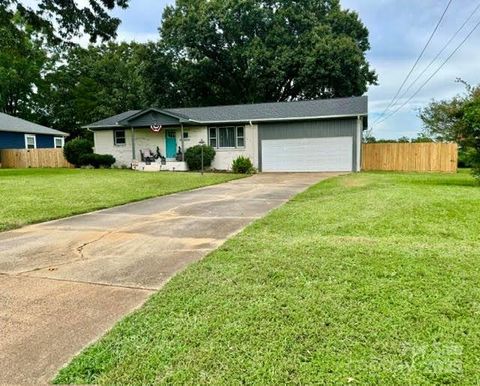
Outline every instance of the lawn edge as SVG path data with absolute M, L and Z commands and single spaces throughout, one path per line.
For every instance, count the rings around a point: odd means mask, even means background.
M 227 181 L 221 181 L 203 186 L 190 189 L 185 189 L 174 192 L 163 194 L 150 196 L 142 198 L 130 200 L 123 203 L 117 204 L 110 206 L 100 206 L 91 210 L 74 212 L 65 216 L 61 216 L 49 219 L 48 220 L 32 221 L 27 222 L 19 226 L 8 227 L 0 231 L 0 234 L 21 229 L 25 227 L 40 224 L 46 224 L 54 222 L 58 220 L 78 217 L 94 213 L 100 213 L 106 210 L 127 206 L 135 203 L 178 194 L 193 191 L 204 189 L 209 187 L 232 182 L 241 179 L 250 177 L 253 175 L 242 175 L 237 174 L 235 177 Z M 219 174 L 217 173 L 204 173 L 207 174 Z

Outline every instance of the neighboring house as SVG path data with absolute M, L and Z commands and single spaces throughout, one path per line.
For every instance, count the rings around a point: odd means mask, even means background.
M 85 126 L 94 133 L 95 152 L 103 154 L 112 154 L 116 159 L 118 164 L 131 165 L 133 160 L 140 160 L 141 149 L 149 149 L 155 152 L 158 147 L 161 154 L 169 160 L 174 160 L 179 149 L 184 153 L 187 148 L 197 144 L 202 140 L 214 147 L 216 154 L 212 167 L 219 170 L 231 169 L 232 161 L 240 155 L 249 157 L 257 169 L 265 172 L 284 171 L 288 172 L 327 171 L 360 171 L 361 134 L 367 124 L 368 110 L 368 98 L 365 96 L 359 97 L 304 101 L 189 108 L 160 109 L 150 108 L 139 111 L 129 111 Z
M 65 142 L 65 138 L 69 134 L 40 125 L 15 117 L 0 112 L 0 149 L 24 149 L 47 148 L 63 148 Z

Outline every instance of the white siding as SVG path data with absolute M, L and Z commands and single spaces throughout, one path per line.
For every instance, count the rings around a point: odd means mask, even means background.
M 126 144 L 123 146 L 115 146 L 114 141 L 113 130 L 102 130 L 100 131 L 94 131 L 94 149 L 95 153 L 102 154 L 110 154 L 114 156 L 116 160 L 116 165 L 119 166 L 123 165 L 130 166 L 132 159 L 131 139 L 131 135 L 130 130 L 125 130 L 126 138 Z
M 227 149 L 229 150 L 216 149 L 216 156 L 211 167 L 218 170 L 230 170 L 232 162 L 234 159 L 241 155 L 248 157 L 251 159 L 255 167 L 258 167 L 258 129 L 257 125 L 245 125 L 245 149 Z M 113 138 L 113 130 L 99 130 L 94 132 L 95 152 L 101 154 L 112 154 L 116 159 L 116 165 L 119 166 L 123 165 L 130 166 L 132 161 L 132 144 L 131 129 L 125 129 L 126 139 L 126 144 L 123 146 L 115 146 Z M 158 133 L 154 133 L 149 129 L 144 129 L 135 129 L 135 147 L 137 159 L 140 159 L 140 150 L 148 148 L 155 152 L 158 145 L 161 154 L 165 156 L 165 128 Z M 198 144 L 202 139 L 208 143 L 208 132 L 206 127 L 185 127 L 183 131 L 188 132 L 188 139 L 185 139 L 185 150 Z M 177 147 L 181 147 L 181 131 L 178 127 L 176 130 L 177 143 Z
M 258 168 L 258 125 L 245 125 L 245 148 L 239 149 L 216 149 L 216 156 L 212 165 L 212 168 L 219 170 L 231 170 L 233 160 L 240 156 L 242 156 L 250 158 L 255 168 Z

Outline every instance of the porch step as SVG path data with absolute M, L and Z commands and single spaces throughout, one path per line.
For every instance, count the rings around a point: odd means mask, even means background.
M 171 171 L 188 171 L 188 167 L 186 163 L 187 162 L 167 161 L 165 165 L 155 162 L 148 164 L 144 162 L 140 162 L 132 167 L 136 170 L 148 172 Z

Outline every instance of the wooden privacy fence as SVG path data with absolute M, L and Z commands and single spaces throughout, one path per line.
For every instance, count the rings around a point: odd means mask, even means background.
M 14 150 L 0 150 L 0 162 L 2 168 L 69 168 L 74 167 L 64 158 L 63 149 L 16 149 Z
M 379 170 L 392 171 L 440 172 L 447 172 L 454 173 L 457 171 L 458 155 L 458 149 L 457 144 L 453 143 L 372 143 L 370 144 L 363 144 L 362 153 L 362 170 L 369 171 Z

